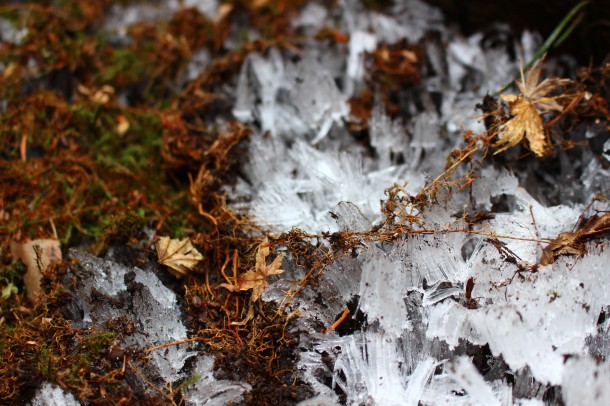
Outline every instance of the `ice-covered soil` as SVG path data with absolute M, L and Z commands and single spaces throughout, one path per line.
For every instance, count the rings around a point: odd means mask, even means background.
M 499 404 L 610 404 L 610 285 L 610 243 L 604 237 L 585 240 L 582 255 L 562 255 L 552 263 L 541 265 L 542 252 L 549 240 L 577 228 L 581 219 L 608 212 L 608 201 L 594 197 L 608 191 L 610 183 L 606 160 L 591 145 L 607 143 L 608 131 L 582 126 L 561 137 L 586 140 L 576 153 L 559 152 L 541 162 L 518 147 L 498 159 L 488 159 L 455 171 L 472 172 L 473 181 L 465 189 L 432 196 L 430 206 L 417 210 L 413 230 L 383 241 L 364 240 L 354 254 L 340 255 L 323 270 L 314 286 L 306 286 L 291 302 L 286 311 L 300 311 L 292 332 L 299 337 L 297 376 L 309 384 L 317 397 L 303 404 Z M 311 234 L 340 231 L 365 233 L 382 222 L 381 202 L 389 198 L 383 191 L 395 183 L 404 185 L 404 193 L 416 195 L 445 169 L 449 152 L 463 145 L 463 131 L 484 132 L 474 106 L 509 82 L 518 70 L 518 58 L 529 60 L 541 40 L 532 32 L 514 36 L 501 26 L 495 32 L 464 37 L 444 26 L 441 13 L 419 1 L 407 0 L 385 13 L 373 12 L 352 1 L 342 1 L 333 11 L 314 1 L 292 23 L 305 34 L 300 55 L 273 48 L 265 54 L 252 53 L 246 58 L 234 90 L 234 116 L 255 129 L 243 167 L 244 177 L 227 191 L 235 209 L 245 210 L 275 236 L 297 227 Z M 71 255 L 81 264 L 72 270 L 80 282 L 75 289 L 74 323 L 83 327 L 119 319 L 137 327 L 120 346 L 143 349 L 189 337 L 174 293 L 163 285 L 150 268 L 127 267 L 74 250 Z M 366 140 L 358 139 L 349 128 L 351 99 L 367 88 L 366 52 L 402 41 L 417 45 L 420 81 L 393 94 L 400 114 L 388 114 L 377 85 Z M 144 373 L 168 384 L 191 375 L 194 371 L 203 377 L 185 393 L 189 404 L 220 404 L 241 400 L 251 387 L 245 382 L 215 380 L 212 373 L 213 356 L 186 344 L 152 352 Z M 279 302 L 293 285 L 286 281 L 303 275 L 288 253 L 285 262 L 287 273 L 264 292 L 262 300 Z M 75 405 L 74 399 L 47 385 L 42 387 L 33 404 L 54 402 Z M 321 27 L 332 27 L 350 36 L 347 42 L 332 43 L 313 40 Z M 349 312 L 343 325 L 325 335 L 321 330 L 333 324 L 346 308 Z M 549 57 L 548 72 L 556 72 L 562 61 Z M 215 11 L 216 2 L 200 2 L 209 14 Z M 484 214 L 477 222 L 467 221 L 467 215 Z M 126 22 L 114 19 L 114 29 Z
M 78 266 L 73 269 L 77 282 L 71 293 L 72 299 L 70 309 L 76 327 L 81 328 L 120 325 L 123 332 L 121 341 L 115 344 L 123 349 L 138 350 L 145 350 L 165 344 L 187 339 L 187 330 L 182 321 L 183 314 L 177 302 L 175 293 L 166 287 L 153 271 L 154 265 L 148 264 L 146 271 L 137 267 L 128 267 L 113 261 L 113 252 L 109 253 L 104 260 L 83 251 L 71 250 L 71 257 L 77 260 Z M 241 401 L 243 393 L 251 389 L 250 385 L 246 383 L 216 380 L 212 375 L 213 357 L 198 351 L 186 344 L 169 346 L 150 352 L 148 362 L 144 364 L 128 365 L 139 379 L 139 384 L 146 387 L 146 380 L 165 383 L 172 383 L 196 374 L 201 378 L 190 387 L 185 395 L 185 403 L 195 405 L 211 402 L 223 403 Z M 184 366 L 188 361 L 193 365 L 192 369 Z

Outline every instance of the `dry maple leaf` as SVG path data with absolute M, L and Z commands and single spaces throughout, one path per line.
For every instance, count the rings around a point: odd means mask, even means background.
M 219 285 L 233 292 L 240 290 L 241 291 L 252 289 L 251 303 L 257 301 L 260 297 L 265 288 L 269 285 L 266 279 L 268 276 L 281 274 L 285 271 L 279 268 L 286 253 L 283 253 L 278 256 L 269 264 L 266 263 L 266 259 L 270 252 L 269 248 L 267 245 L 268 241 L 266 237 L 258 248 L 256 256 L 256 262 L 255 267 L 239 277 L 234 285 L 228 284 Z
M 160 237 L 155 243 L 158 256 L 158 262 L 169 267 L 170 272 L 179 278 L 185 275 L 197 265 L 203 258 L 203 257 L 192 244 L 190 239 L 186 238 L 182 240 L 171 239 L 167 237 Z
M 544 156 L 547 146 L 547 142 L 541 114 L 552 111 L 562 111 L 562 107 L 554 98 L 547 95 L 558 87 L 568 83 L 569 79 L 548 78 L 538 84 L 544 55 L 529 71 L 526 79 L 521 66 L 521 81 L 515 81 L 522 94 L 518 95 L 509 94 L 500 96 L 508 105 L 512 118 L 505 123 L 502 137 L 494 146 L 498 149 L 495 154 L 503 151 L 519 143 L 525 135 L 531 149 L 537 157 Z

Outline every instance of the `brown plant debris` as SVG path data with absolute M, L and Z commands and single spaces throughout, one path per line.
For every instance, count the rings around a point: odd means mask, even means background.
M 585 221 L 578 231 L 560 233 L 558 237 L 551 241 L 549 245 L 544 248 L 541 259 L 541 264 L 546 265 L 554 263 L 555 259 L 562 255 L 583 255 L 585 252 L 585 242 L 593 238 L 601 236 L 610 232 L 610 214 L 606 214 L 602 216 L 594 216 Z
M 475 279 L 471 276 L 467 281 L 465 287 L 465 291 L 463 303 L 464 306 L 469 309 L 477 309 L 479 306 L 477 302 L 473 297 L 472 299 L 472 293 L 475 283 Z
M 563 108 L 554 97 L 548 96 L 552 91 L 570 82 L 568 79 L 548 78 L 538 83 L 544 56 L 528 71 L 527 79 L 521 67 L 521 81 L 515 81 L 521 93 L 520 95 L 504 94 L 500 96 L 508 105 L 512 117 L 504 125 L 502 138 L 494 145 L 497 149 L 496 154 L 516 145 L 525 137 L 531 150 L 538 157 L 545 156 L 548 145 L 541 114 L 553 111 L 561 112 Z
M 52 239 L 41 239 L 37 240 L 30 240 L 23 242 L 11 242 L 11 253 L 14 261 L 20 260 L 26 265 L 27 271 L 23 278 L 28 298 L 33 303 L 41 289 L 41 281 L 43 277 L 43 273 L 48 267 L 51 264 L 62 260 L 62 255 L 59 241 Z
M 166 236 L 159 238 L 155 245 L 157 251 L 159 263 L 167 266 L 172 274 L 174 274 L 177 278 L 181 278 L 194 268 L 203 258 L 203 257 L 192 244 L 190 238 L 186 238 L 181 240 L 175 239 Z
M 286 253 L 280 253 L 269 265 L 265 262 L 270 253 L 267 236 L 258 248 L 256 256 L 256 262 L 255 267 L 247 272 L 236 280 L 235 284 L 230 284 L 224 283 L 218 286 L 223 287 L 232 292 L 241 291 L 252 290 L 251 302 L 256 302 L 260 297 L 265 288 L 269 285 L 266 278 L 273 275 L 279 275 L 285 271 L 279 268 Z

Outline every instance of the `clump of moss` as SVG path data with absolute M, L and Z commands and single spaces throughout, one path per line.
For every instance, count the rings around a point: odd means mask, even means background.
M 228 14 L 214 22 L 195 9 L 183 8 L 158 23 L 138 22 L 127 28 L 125 41 L 113 41 L 103 22 L 111 7 L 125 5 L 129 0 L 105 0 L 91 4 L 70 0 L 22 3 L 0 7 L 0 15 L 26 34 L 16 42 L 6 38 L 0 45 L 0 62 L 5 68 L 0 77 L 0 98 L 5 103 L 0 115 L 0 213 L 2 217 L 0 251 L 0 282 L 7 293 L 1 303 L 0 343 L 3 380 L 0 395 L 10 403 L 24 402 L 42 381 L 51 381 L 74 393 L 84 403 L 103 397 L 115 402 L 138 398 L 130 384 L 124 361 L 139 359 L 137 353 L 115 357 L 123 330 L 83 331 L 74 329 L 61 311 L 67 300 L 60 283 L 67 261 L 45 273 L 45 293 L 37 304 L 26 303 L 20 281 L 23 265 L 10 265 L 9 244 L 14 239 L 59 238 L 63 248 L 86 245 L 96 254 L 113 245 L 132 245 L 146 250 L 151 242 L 145 229 L 179 238 L 189 236 L 206 257 L 197 272 L 175 286 L 177 291 L 198 292 L 205 288 L 209 319 L 219 335 L 206 333 L 194 317 L 191 327 L 211 349 L 233 358 L 242 355 L 245 337 L 254 332 L 254 349 L 245 359 L 253 384 L 265 377 L 269 385 L 290 385 L 289 375 L 271 373 L 280 363 L 290 370 L 286 351 L 295 342 L 284 335 L 282 317 L 273 322 L 262 316 L 272 310 L 257 307 L 257 324 L 235 330 L 226 326 L 241 317 L 248 300 L 247 294 L 233 295 L 208 289 L 220 280 L 227 257 L 235 258 L 235 272 L 244 272 L 252 265 L 254 240 L 249 234 L 256 228 L 246 216 L 228 210 L 221 188 L 235 179 L 240 152 L 249 138 L 249 128 L 231 120 L 230 103 L 222 94 L 225 81 L 235 81 L 240 64 L 249 51 L 264 51 L 273 45 L 289 46 L 293 32 L 288 18 L 305 2 L 267 2 L 264 8 L 237 1 L 226 3 Z M 229 51 L 224 47 L 234 21 L 247 17 L 255 27 L 265 27 L 265 39 L 252 42 L 244 41 L 240 49 Z M 196 79 L 185 83 L 185 73 L 190 59 L 204 48 L 213 60 Z M 227 125 L 217 125 L 218 116 L 225 118 Z

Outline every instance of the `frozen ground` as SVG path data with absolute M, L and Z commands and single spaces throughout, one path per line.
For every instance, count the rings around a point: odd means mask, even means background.
M 341 256 L 324 270 L 316 287 L 306 286 L 286 310 L 301 312 L 293 328 L 298 337 L 298 376 L 310 385 L 317 397 L 303 404 L 462 405 L 610 404 L 609 240 L 588 240 L 583 256 L 561 256 L 554 263 L 538 266 L 546 241 L 573 230 L 581 217 L 604 214 L 610 206 L 602 199 L 589 206 L 596 195 L 608 192 L 610 181 L 606 163 L 585 144 L 578 156 L 557 153 L 554 164 L 539 164 L 532 155 L 515 164 L 519 156 L 512 150 L 502 165 L 489 161 L 472 168 L 475 180 L 462 192 L 437 196 L 437 204 L 415 212 L 421 221 L 413 227 L 437 233 L 406 233 L 388 242 L 363 241 L 356 255 Z M 305 7 L 294 22 L 308 37 L 298 58 L 278 49 L 248 55 L 234 90 L 234 117 L 254 127 L 242 179 L 228 191 L 236 209 L 247 211 L 276 236 L 295 227 L 307 232 L 366 231 L 381 223 L 385 189 L 398 182 L 413 196 L 445 169 L 447 155 L 463 143 L 462 132 L 485 130 L 474 114 L 476 104 L 508 83 L 518 69 L 517 57 L 528 61 L 541 41 L 534 32 L 513 36 L 504 28 L 466 38 L 444 26 L 440 12 L 417 0 L 406 0 L 384 14 L 364 9 L 358 2 L 344 1 L 332 12 L 316 2 Z M 124 316 L 140 330 L 122 345 L 142 348 L 188 338 L 174 293 L 165 287 L 150 269 L 129 268 L 76 251 L 71 254 L 81 265 L 73 271 L 83 282 L 77 289 L 76 323 L 85 326 Z M 405 40 L 421 47 L 421 83 L 399 94 L 400 118 L 391 118 L 377 93 L 369 126 L 368 145 L 355 138 L 345 124 L 351 119 L 348 100 L 364 89 L 366 77 L 364 53 Z M 204 377 L 187 391 L 186 402 L 192 404 L 222 404 L 241 401 L 250 388 L 248 383 L 216 380 L 212 373 L 213 356 L 182 345 L 153 353 L 151 366 L 161 381 L 174 382 L 195 372 Z M 263 300 L 279 301 L 290 286 L 286 280 L 302 276 L 287 253 L 285 276 L 265 290 Z M 76 404 L 74 399 L 47 385 L 40 390 L 32 404 Z M 349 35 L 349 41 L 332 45 L 312 39 L 322 26 L 331 26 Z M 331 326 L 347 306 L 349 328 L 323 334 L 319 326 Z M 140 7 L 109 23 L 116 31 L 131 18 L 143 18 Z M 588 142 L 605 144 L 608 132 L 582 129 Z M 115 307 L 91 305 L 99 295 L 116 298 Z M 488 213 L 477 224 L 465 222 L 465 214 Z M 208 1 L 197 5 L 213 15 L 217 3 Z M 547 66 L 551 72 L 560 63 L 550 58 Z
M 553 207 L 531 196 L 540 192 L 532 181 L 532 173 L 489 166 L 479 168 L 469 194 L 452 196 L 422 215 L 422 228 L 449 230 L 466 229 L 461 217 L 467 209 L 493 211 L 493 217 L 475 226 L 480 235 L 458 232 L 404 236 L 391 243 L 367 243 L 356 259 L 342 260 L 325 269 L 318 292 L 303 292 L 292 308 L 301 310 L 300 331 L 304 342 L 300 365 L 303 375 L 322 396 L 350 404 L 489 404 L 582 402 L 570 394 L 586 385 L 592 390 L 582 396 L 599 405 L 610 401 L 604 391 L 593 394 L 600 368 L 609 367 L 592 360 L 606 360 L 607 332 L 605 313 L 609 301 L 607 275 L 610 260 L 607 241 L 592 243 L 583 258 L 565 257 L 552 264 L 537 268 L 543 241 L 575 228 L 586 202 L 607 189 L 608 173 L 596 158 L 589 162 L 567 164 L 587 166 L 581 177 L 561 180 L 556 172 L 544 174 L 564 189 Z M 488 46 L 482 33 L 464 38 L 441 27 L 438 12 L 412 0 L 396 7 L 390 17 L 346 6 L 339 27 L 351 35 L 345 52 L 311 43 L 297 64 L 273 50 L 266 56 L 253 54 L 243 63 L 234 115 L 261 128 L 261 138 L 251 143 L 247 177 L 233 193 L 251 197 L 245 208 L 264 224 L 279 232 L 297 227 L 312 233 L 341 230 L 364 231 L 381 220 L 380 205 L 385 187 L 394 183 L 406 183 L 406 191 L 416 195 L 429 178 L 442 172 L 447 154 L 457 145 L 462 130 L 482 131 L 480 123 L 473 118 L 475 105 L 487 94 L 495 92 L 508 82 L 518 67 L 506 50 L 513 45 L 522 59 L 528 60 L 539 43 L 535 35 L 525 33 L 512 44 Z M 423 44 L 427 64 L 417 98 L 403 100 L 404 120 L 390 119 L 377 99 L 369 125 L 372 154 L 354 141 L 341 121 L 347 118 L 346 100 L 362 86 L 363 52 L 404 39 Z M 352 300 L 351 317 L 361 311 L 366 319 L 350 334 L 320 334 L 310 326 L 320 323 L 330 325 Z M 330 18 L 320 6 L 309 5 L 295 24 L 322 26 L 321 19 Z M 464 305 L 464 291 L 467 280 L 474 281 L 473 306 Z M 277 299 L 285 287 L 281 281 L 267 292 L 267 299 Z M 587 215 L 608 210 L 608 204 L 602 203 L 587 210 Z M 506 206 L 497 210 L 492 201 L 504 200 Z M 427 31 L 436 31 L 437 38 L 424 37 Z M 320 305 L 318 293 L 325 299 Z M 581 382 L 575 376 L 592 381 Z

